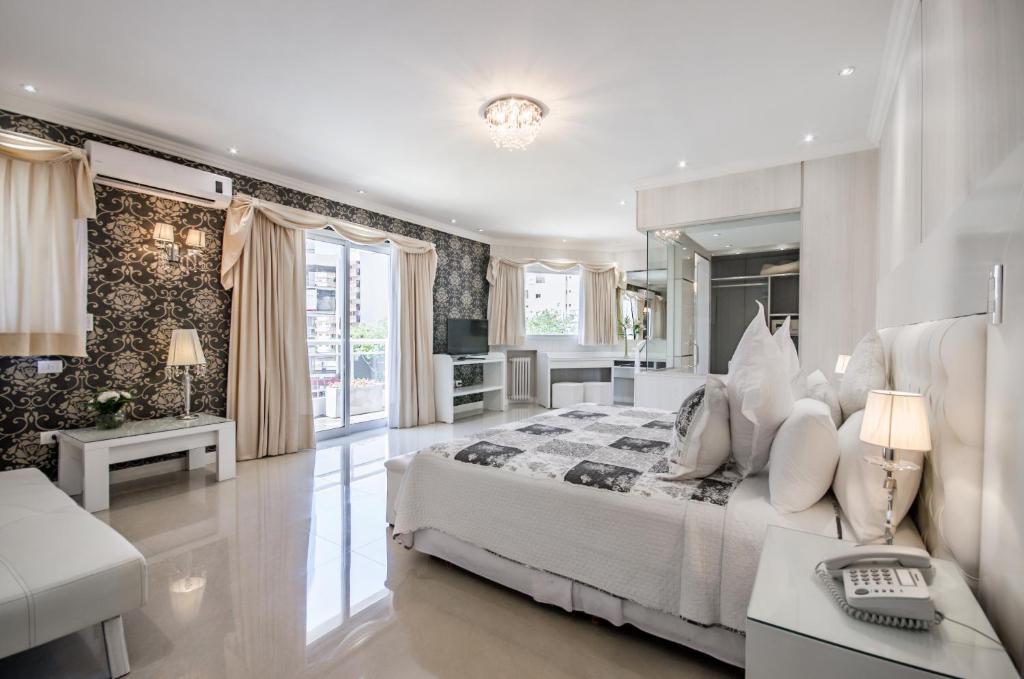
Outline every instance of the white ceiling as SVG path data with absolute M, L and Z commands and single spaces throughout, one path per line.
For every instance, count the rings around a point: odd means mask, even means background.
M 239 0 L 169 2 L 36 0 L 0 5 L 0 102 L 17 110 L 42 105 L 126 127 L 217 155 L 238 146 L 236 161 L 439 222 L 458 219 L 457 227 L 498 242 L 569 242 L 605 247 L 626 242 L 643 245 L 634 230 L 634 187 L 704 176 L 735 165 L 868 146 L 866 131 L 881 63 L 892 0 L 671 0 L 639 2 L 620 0 L 520 0 L 516 2 L 374 0 L 359 2 Z M 538 140 L 524 152 L 494 149 L 477 111 L 485 100 L 508 91 L 540 98 L 551 110 Z M 839 78 L 837 71 L 849 63 L 858 69 L 852 78 Z M 40 90 L 28 96 L 18 86 L 29 81 Z M 799 142 L 808 130 L 817 136 L 813 146 Z M 682 157 L 690 163 L 685 171 L 675 166 Z

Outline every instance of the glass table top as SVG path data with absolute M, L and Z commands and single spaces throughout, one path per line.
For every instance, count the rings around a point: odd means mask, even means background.
M 197 413 L 196 419 L 184 420 L 173 417 L 168 417 L 144 420 L 126 421 L 120 428 L 100 430 L 95 427 L 67 430 L 62 430 L 61 435 L 83 443 L 88 443 L 182 429 L 187 429 L 229 422 L 229 419 L 205 413 Z

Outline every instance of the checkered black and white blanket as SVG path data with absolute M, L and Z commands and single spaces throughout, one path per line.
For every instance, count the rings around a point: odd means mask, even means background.
M 471 437 L 440 443 L 422 450 L 420 454 L 433 455 L 537 478 L 553 479 L 598 489 L 646 497 L 703 502 L 724 506 L 740 479 L 728 465 L 707 478 L 689 481 L 663 481 L 658 476 L 669 471 L 667 457 L 672 441 L 675 414 L 670 412 L 611 406 L 582 404 L 482 431 Z

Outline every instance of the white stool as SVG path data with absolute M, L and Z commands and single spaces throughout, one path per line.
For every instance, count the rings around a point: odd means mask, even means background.
M 574 405 L 585 401 L 585 391 L 583 383 L 565 382 L 551 384 L 552 408 L 562 408 Z
M 601 405 L 613 405 L 612 390 L 612 382 L 583 382 L 584 392 L 584 401 Z

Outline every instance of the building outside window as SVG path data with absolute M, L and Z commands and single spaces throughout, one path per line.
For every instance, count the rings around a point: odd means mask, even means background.
M 548 272 L 538 273 L 527 270 L 525 274 L 526 324 L 527 335 L 578 335 L 578 329 L 580 297 L 579 290 L 579 276 L 577 272 L 554 273 Z

